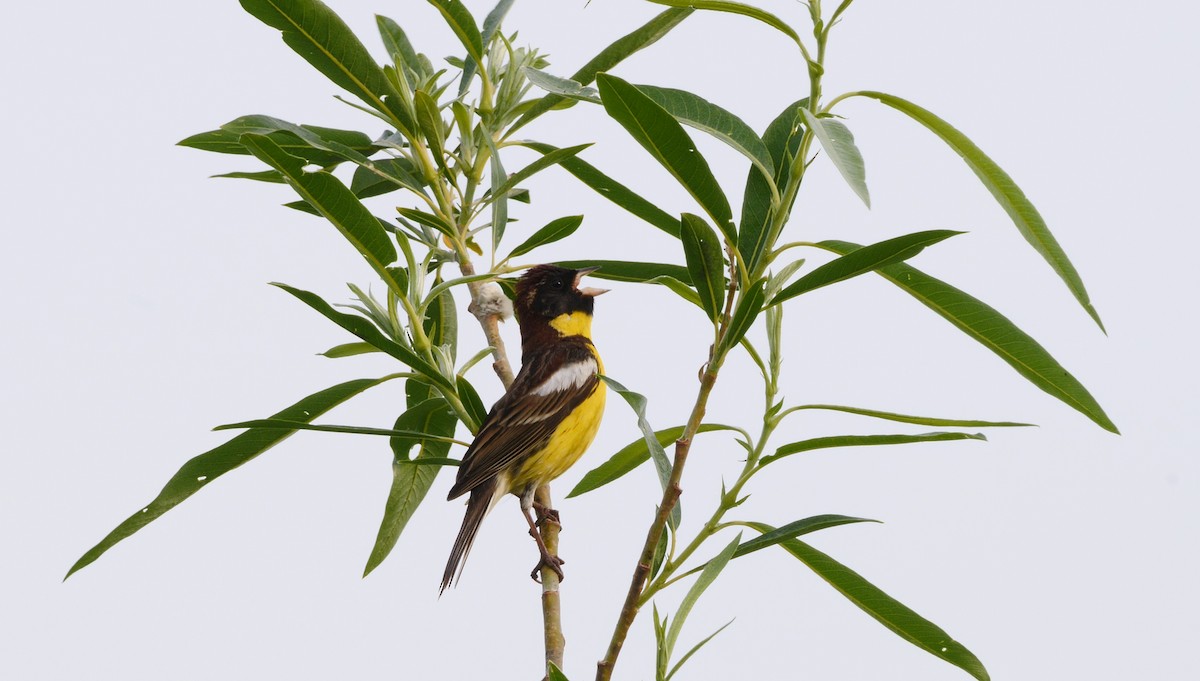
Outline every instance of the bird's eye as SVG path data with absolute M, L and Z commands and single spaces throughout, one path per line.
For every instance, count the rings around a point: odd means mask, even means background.
M 558 289 L 562 289 L 564 286 L 564 281 L 561 279 L 553 279 L 552 284 L 553 288 Z

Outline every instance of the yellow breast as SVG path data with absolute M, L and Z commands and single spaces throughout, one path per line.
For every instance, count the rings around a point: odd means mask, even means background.
M 510 488 L 519 490 L 530 484 L 541 485 L 561 476 L 579 459 L 593 441 L 598 431 L 605 406 L 606 385 L 600 381 L 594 392 L 569 414 L 556 429 L 543 449 L 527 459 L 510 484 Z M 579 335 L 590 339 L 592 316 L 581 312 L 562 315 L 550 322 L 551 326 L 565 336 Z M 604 371 L 602 362 L 594 347 L 591 347 L 600 374 Z

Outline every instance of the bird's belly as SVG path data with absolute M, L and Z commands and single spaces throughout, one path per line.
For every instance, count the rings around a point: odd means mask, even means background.
M 605 404 L 605 384 L 600 382 L 595 391 L 564 419 L 541 450 L 527 459 L 512 480 L 511 489 L 520 490 L 529 484 L 542 485 L 560 476 L 582 456 L 597 434 Z

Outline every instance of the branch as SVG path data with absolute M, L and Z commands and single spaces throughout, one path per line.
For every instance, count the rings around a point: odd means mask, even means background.
M 682 490 L 680 483 L 692 441 L 703 420 L 708 399 L 715 384 L 725 351 L 718 355 L 722 337 L 728 332 L 738 281 L 736 259 L 730 252 L 731 274 L 720 329 L 710 352 L 709 360 L 701 375 L 701 383 L 694 406 L 683 434 L 676 442 L 671 473 L 633 574 L 630 586 L 605 657 L 597 663 L 596 681 L 610 681 L 616 661 L 640 608 L 640 601 L 651 567 L 656 547 L 663 535 L 671 512 L 679 500 Z
M 546 661 L 562 668 L 565 645 L 561 622 L 561 606 L 558 575 L 551 569 L 544 566 L 541 570 L 543 623 Z M 507 391 L 514 380 L 514 374 L 499 329 L 500 318 L 489 305 L 484 304 L 483 282 L 467 282 L 472 300 L 469 309 L 479 322 L 492 351 L 494 369 Z M 539 532 L 548 551 L 554 555 L 558 554 L 560 525 L 543 516 L 539 523 Z M 545 508 L 553 508 L 549 485 L 543 485 L 536 490 L 535 500 Z M 463 256 L 460 261 L 460 270 L 465 278 L 475 274 L 473 264 Z

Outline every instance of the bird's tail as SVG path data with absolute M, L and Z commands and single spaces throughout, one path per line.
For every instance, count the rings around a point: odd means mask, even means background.
M 452 549 L 443 576 L 439 593 L 443 593 L 459 576 L 483 520 L 501 495 L 496 494 L 497 481 L 493 479 L 471 490 L 463 522 Z

